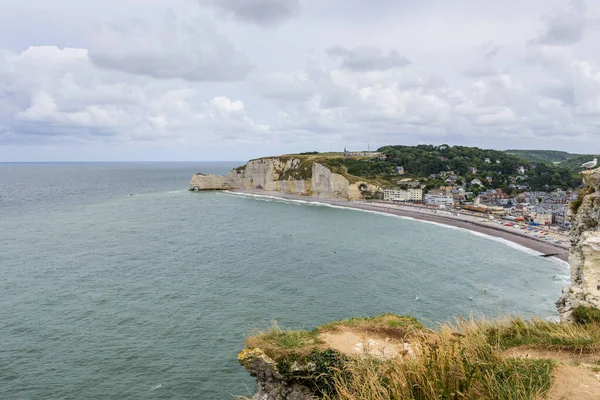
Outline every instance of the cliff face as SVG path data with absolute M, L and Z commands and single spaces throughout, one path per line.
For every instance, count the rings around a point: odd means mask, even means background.
M 282 157 L 278 158 L 266 158 L 249 161 L 244 167 L 236 168 L 228 174 L 223 176 L 207 175 L 199 173 L 193 176 L 190 182 L 190 190 L 200 190 L 261 189 L 297 195 L 312 196 L 353 200 L 363 198 L 363 193 L 369 192 L 373 193 L 379 191 L 379 187 L 374 186 L 366 182 L 359 182 L 351 183 L 347 178 L 340 174 L 332 172 L 329 168 L 321 164 L 305 159 L 289 157 Z
M 287 381 L 279 371 L 277 367 L 277 363 L 266 355 L 263 351 L 258 349 L 244 349 L 238 356 L 238 361 L 251 375 L 257 379 L 257 384 L 258 392 L 251 398 L 254 400 L 310 400 L 315 398 L 309 388 L 296 382 Z
M 568 322 L 573 322 L 573 309 L 580 305 L 590 307 L 600 308 L 600 168 L 595 170 L 583 172 L 584 187 L 575 206 L 578 206 L 571 217 L 572 227 L 570 234 L 571 246 L 569 256 L 571 279 L 570 287 L 564 288 L 562 295 L 556 304 L 560 314 L 561 321 Z

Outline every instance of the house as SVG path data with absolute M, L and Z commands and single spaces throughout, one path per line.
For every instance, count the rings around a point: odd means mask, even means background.
M 496 160 L 496 164 L 501 164 L 501 161 L 500 160 Z
M 488 177 L 487 175 L 486 180 L 490 185 L 493 181 L 493 178 L 489 176 Z
M 474 167 L 468 167 L 468 172 L 472 174 L 476 174 L 477 173 L 477 169 Z
M 545 210 L 539 210 L 536 214 L 534 218 L 534 221 L 540 225 L 551 225 L 553 221 L 553 216 L 552 212 Z
M 411 201 L 418 202 L 422 201 L 423 195 L 421 188 L 409 188 L 408 190 L 390 189 L 384 189 L 384 201 L 402 202 Z
M 488 158 L 485 158 L 484 162 L 487 164 L 490 164 L 491 162 L 492 161 Z
M 562 227 L 569 228 L 571 224 L 569 220 L 569 211 L 570 210 L 566 209 L 565 210 L 559 211 L 554 214 L 554 223 Z
M 482 182 L 478 179 L 477 178 L 473 179 L 470 183 L 472 185 L 474 185 L 483 186 Z
M 401 166 L 396 166 L 395 169 L 397 174 L 400 175 L 404 175 L 405 173 L 405 171 L 403 167 Z
M 464 194 L 457 193 L 453 193 L 452 196 L 455 204 L 464 202 L 465 200 L 466 202 L 466 198 Z
M 450 206 L 454 205 L 454 200 L 453 196 L 449 195 L 435 194 L 427 194 L 424 196 L 425 202 L 425 204 L 429 205 L 440 206 Z
M 525 171 L 524 167 L 523 166 L 519 166 L 517 169 L 517 173 L 520 175 L 524 175 Z
M 439 159 L 441 161 L 448 161 L 448 158 L 446 157 L 440 156 Z
M 409 188 L 408 190 L 410 197 L 410 199 L 411 201 L 420 202 L 423 200 L 423 190 L 420 188 Z

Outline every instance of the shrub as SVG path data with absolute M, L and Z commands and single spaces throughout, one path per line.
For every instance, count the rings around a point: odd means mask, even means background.
M 600 323 L 600 309 L 593 307 L 589 307 L 581 305 L 573 309 L 573 316 L 576 322 L 580 324 Z

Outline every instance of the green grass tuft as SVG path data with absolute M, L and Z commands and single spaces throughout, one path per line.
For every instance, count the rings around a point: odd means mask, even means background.
M 573 316 L 576 322 L 580 324 L 588 324 L 593 323 L 597 324 L 600 323 L 600 309 L 581 305 L 573 309 Z

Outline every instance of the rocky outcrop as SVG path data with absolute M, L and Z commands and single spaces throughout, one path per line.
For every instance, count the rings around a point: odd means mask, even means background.
M 287 381 L 277 369 L 277 363 L 269 357 L 260 349 L 244 349 L 238 356 L 238 360 L 243 367 L 253 376 L 257 379 L 258 392 L 251 398 L 254 400 L 308 400 L 315 399 L 309 388 L 297 383 Z
M 569 259 L 571 280 L 570 287 L 564 288 L 562 295 L 556 304 L 560 314 L 561 321 L 568 322 L 573 322 L 573 309 L 579 306 L 600 308 L 600 168 L 595 170 L 582 172 L 584 186 L 577 201 L 573 205 L 573 213 L 571 217 L 572 226 L 570 234 L 571 247 L 570 248 Z
M 229 174 L 222 176 L 208 175 L 200 173 L 193 176 L 190 182 L 190 190 L 220 190 L 243 189 L 249 190 L 260 189 L 297 195 L 353 200 L 363 198 L 367 195 L 372 195 L 380 191 L 379 187 L 366 182 L 357 182 L 351 183 L 344 175 L 334 172 L 326 166 L 306 158 L 297 158 L 289 156 L 257 159 L 249 161 L 245 166 L 234 169 Z

